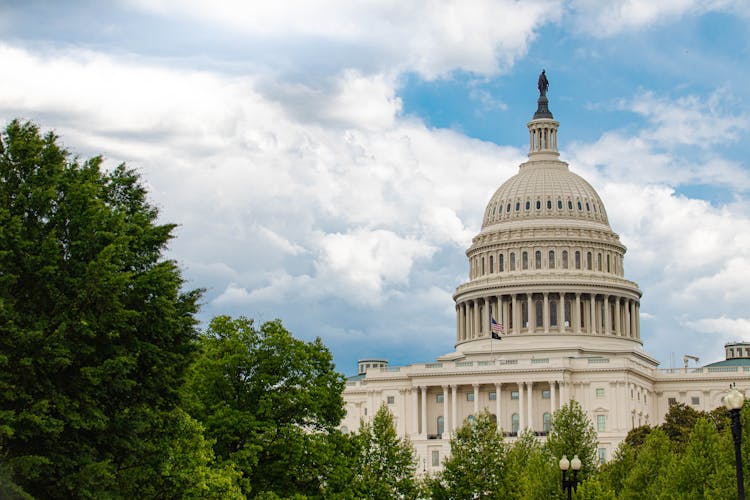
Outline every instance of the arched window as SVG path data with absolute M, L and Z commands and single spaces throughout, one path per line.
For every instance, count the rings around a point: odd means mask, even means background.
M 589 202 L 586 202 L 586 210 L 590 212 L 590 207 Z
M 520 210 L 520 202 L 516 202 L 515 210 L 518 211 Z
M 542 201 L 538 200 L 536 202 L 536 209 L 539 210 L 541 209 L 541 202 Z
M 537 250 L 535 253 L 535 269 L 541 269 L 542 265 L 541 251 Z
M 558 199 L 557 205 L 558 209 L 563 209 L 563 203 L 561 199 Z
M 515 271 L 516 267 L 516 263 L 515 254 L 516 253 L 512 252 L 510 254 L 510 271 Z
M 591 252 L 587 252 L 587 270 L 592 270 L 592 254 Z
M 437 434 L 443 434 L 444 432 L 444 417 L 442 416 L 438 416 L 437 419 Z
M 506 212 L 508 212 L 508 214 L 511 210 L 511 203 L 508 203 L 506 208 Z
M 575 268 L 579 270 L 581 269 L 581 258 L 580 251 L 575 251 Z
M 489 271 L 490 273 L 494 273 L 494 258 L 491 254 L 489 257 Z
M 524 270 L 528 269 L 528 252 L 524 251 L 522 254 L 522 269 Z
M 473 424 L 475 419 L 473 415 L 469 415 L 467 418 L 467 420 L 469 424 Z
M 549 253 L 548 264 L 548 268 L 550 269 L 554 269 L 555 267 L 555 254 L 554 250 L 550 250 Z
M 582 205 L 580 200 L 578 201 L 577 202 L 577 206 L 579 211 L 583 210 L 582 209 Z
M 551 417 L 550 413 L 546 412 L 543 415 L 543 431 L 549 433 L 551 428 Z
M 536 326 L 539 327 L 543 325 L 543 305 L 542 301 L 537 301 L 535 304 L 535 318 Z
M 519 416 L 517 413 L 513 413 L 511 419 L 511 429 L 512 433 L 517 434 L 519 431 Z
M 608 253 L 606 256 L 606 267 L 607 273 L 610 273 L 611 271 L 610 256 Z
M 602 255 L 603 254 L 599 253 L 597 255 L 597 269 L 598 271 L 602 271 Z
M 547 202 L 547 208 L 548 210 L 552 209 L 552 201 L 548 199 Z
M 526 210 L 530 210 L 531 206 L 530 202 L 528 199 L 525 204 L 525 208 Z
M 568 200 L 568 209 L 571 210 L 573 209 L 573 205 L 571 200 Z
M 505 255 L 501 254 L 499 256 L 499 272 L 504 272 L 504 256 Z
M 566 250 L 565 249 L 562 253 L 562 265 L 563 269 L 568 269 L 568 251 Z
M 550 313 L 549 322 L 550 326 L 557 326 L 557 301 L 553 300 L 549 303 L 550 310 L 549 315 Z
M 484 275 L 485 273 L 485 260 L 484 255 L 481 259 L 481 274 Z
M 571 325 L 571 301 L 567 300 L 565 301 L 564 312 L 564 319 L 565 325 L 566 327 Z

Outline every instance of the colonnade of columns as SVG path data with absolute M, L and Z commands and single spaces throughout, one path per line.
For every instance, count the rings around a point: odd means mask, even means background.
M 496 415 L 498 428 L 506 432 L 519 432 L 527 428 L 539 433 L 545 430 L 543 418 L 536 418 L 537 414 L 541 416 L 545 413 L 551 414 L 570 400 L 571 394 L 568 382 L 550 380 L 546 381 L 481 384 L 472 384 L 473 394 L 473 406 L 471 415 L 477 415 L 483 408 Z M 453 384 L 438 385 L 443 392 L 434 392 L 434 386 L 419 386 L 411 388 L 411 406 L 413 410 L 410 424 L 412 436 L 418 436 L 423 439 L 440 434 L 443 439 L 447 439 L 464 422 L 458 418 L 458 407 L 459 395 L 467 392 L 465 385 Z M 485 401 L 480 409 L 480 389 L 486 392 L 495 391 L 495 401 Z M 540 408 L 535 408 L 535 403 L 543 390 L 549 390 L 549 402 L 541 398 L 542 404 Z M 442 401 L 434 405 L 428 405 L 429 398 L 442 394 Z M 518 399 L 506 397 L 513 391 L 518 391 Z M 508 404 L 514 405 L 508 412 L 504 406 Z M 440 429 L 436 419 L 442 419 L 442 429 Z M 514 422 L 514 414 L 518 420 Z
M 530 147 L 529 152 L 532 153 L 538 151 L 548 150 L 557 151 L 557 131 L 558 123 L 553 121 L 543 122 L 529 124 L 530 138 Z
M 458 342 L 490 336 L 490 317 L 502 324 L 505 334 L 540 333 L 606 334 L 636 339 L 640 338 L 639 302 L 634 299 L 607 294 L 542 292 L 543 293 L 518 293 L 488 296 L 461 301 L 456 306 L 456 326 Z

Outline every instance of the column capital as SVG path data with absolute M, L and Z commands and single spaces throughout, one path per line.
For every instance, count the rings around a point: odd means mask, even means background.
M 481 385 L 478 383 L 474 383 L 472 384 L 473 388 L 477 388 Z

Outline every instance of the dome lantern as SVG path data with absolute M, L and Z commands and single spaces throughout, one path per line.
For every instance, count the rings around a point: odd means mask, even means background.
M 540 95 L 537 102 L 538 106 L 532 120 L 527 125 L 530 135 L 530 140 L 529 157 L 543 159 L 545 156 L 551 159 L 559 157 L 557 145 L 557 131 L 559 124 L 554 118 L 548 107 L 548 99 L 546 95 L 549 85 L 548 81 L 546 77 L 545 70 L 543 70 L 539 77 L 538 84 Z

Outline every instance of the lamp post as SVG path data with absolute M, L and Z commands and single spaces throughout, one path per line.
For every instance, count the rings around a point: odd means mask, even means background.
M 581 461 L 576 454 L 573 459 L 569 461 L 566 455 L 563 456 L 559 463 L 559 466 L 562 472 L 562 489 L 567 492 L 567 496 L 568 500 L 572 500 L 572 491 L 576 491 L 578 482 L 577 476 L 578 472 L 581 468 Z M 567 473 L 569 469 L 572 469 L 572 478 L 567 478 Z
M 740 412 L 744 402 L 744 397 L 742 393 L 735 388 L 734 384 L 731 384 L 729 393 L 723 397 L 725 407 L 729 410 L 731 421 L 731 428 L 735 450 L 735 459 L 737 483 L 737 496 L 738 500 L 745 500 L 741 450 L 741 434 L 742 432 L 740 418 Z

